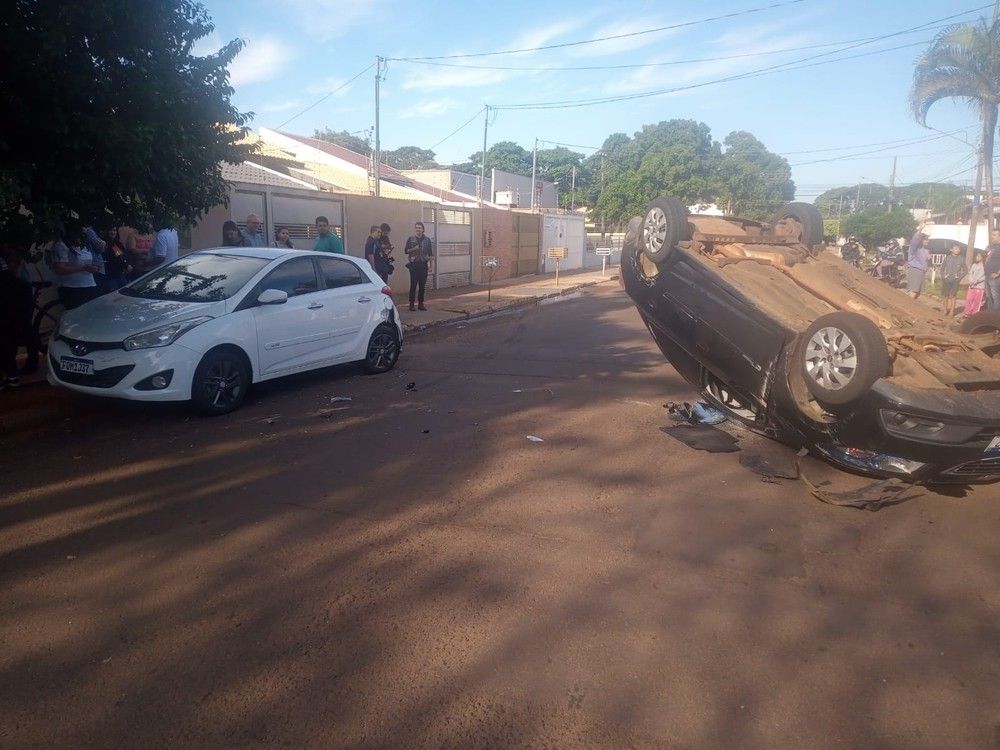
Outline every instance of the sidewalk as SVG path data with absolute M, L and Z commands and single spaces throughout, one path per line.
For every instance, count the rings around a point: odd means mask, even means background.
M 557 287 L 554 273 L 532 275 L 496 282 L 489 295 L 486 285 L 479 284 L 432 291 L 427 293 L 425 301 L 426 311 L 409 311 L 406 295 L 396 295 L 395 300 L 406 331 L 416 331 L 457 320 L 473 318 L 516 307 L 533 304 L 543 299 L 571 293 L 583 287 L 618 279 L 618 268 L 608 268 L 604 276 L 597 270 L 561 272 Z

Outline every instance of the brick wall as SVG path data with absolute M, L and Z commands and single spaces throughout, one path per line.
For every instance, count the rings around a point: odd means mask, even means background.
M 500 264 L 494 275 L 494 281 L 504 280 L 513 277 L 514 252 L 512 247 L 513 231 L 512 216 L 508 210 L 491 208 L 484 205 L 482 209 L 482 256 L 497 256 L 500 260 Z M 485 273 L 482 278 L 485 283 L 486 278 Z

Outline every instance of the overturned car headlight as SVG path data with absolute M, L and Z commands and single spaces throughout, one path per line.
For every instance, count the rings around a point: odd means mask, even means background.
M 128 351 L 150 348 L 162 347 L 170 345 L 186 332 L 203 323 L 213 319 L 210 315 L 183 321 L 134 335 L 124 340 L 123 346 Z
M 880 418 L 884 429 L 891 435 L 908 439 L 939 443 L 956 444 L 967 442 L 979 432 L 982 426 L 943 421 L 932 417 L 924 417 L 890 409 L 880 409 Z
M 816 446 L 818 450 L 828 457 L 836 461 L 863 469 L 910 475 L 916 472 L 927 464 L 887 454 L 884 454 L 866 450 L 833 444 L 824 446 Z

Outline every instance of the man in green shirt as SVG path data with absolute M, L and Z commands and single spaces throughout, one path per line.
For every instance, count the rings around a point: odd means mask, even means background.
M 330 226 L 327 217 L 323 216 L 318 216 L 315 222 L 318 234 L 313 249 L 315 251 L 334 253 L 341 254 L 346 254 L 342 240 L 335 233 L 330 231 Z

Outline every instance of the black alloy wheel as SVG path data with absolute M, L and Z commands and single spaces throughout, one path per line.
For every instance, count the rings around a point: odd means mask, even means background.
M 362 364 L 367 371 L 374 374 L 386 372 L 394 367 L 399 357 L 400 349 L 397 332 L 391 324 L 382 323 L 373 332 L 368 345 L 365 358 Z
M 196 370 L 192 384 L 192 401 L 199 411 L 207 415 L 220 415 L 233 411 L 241 405 L 246 396 L 250 383 L 250 372 L 245 358 L 241 353 L 231 349 L 223 349 L 210 352 L 204 357 Z

